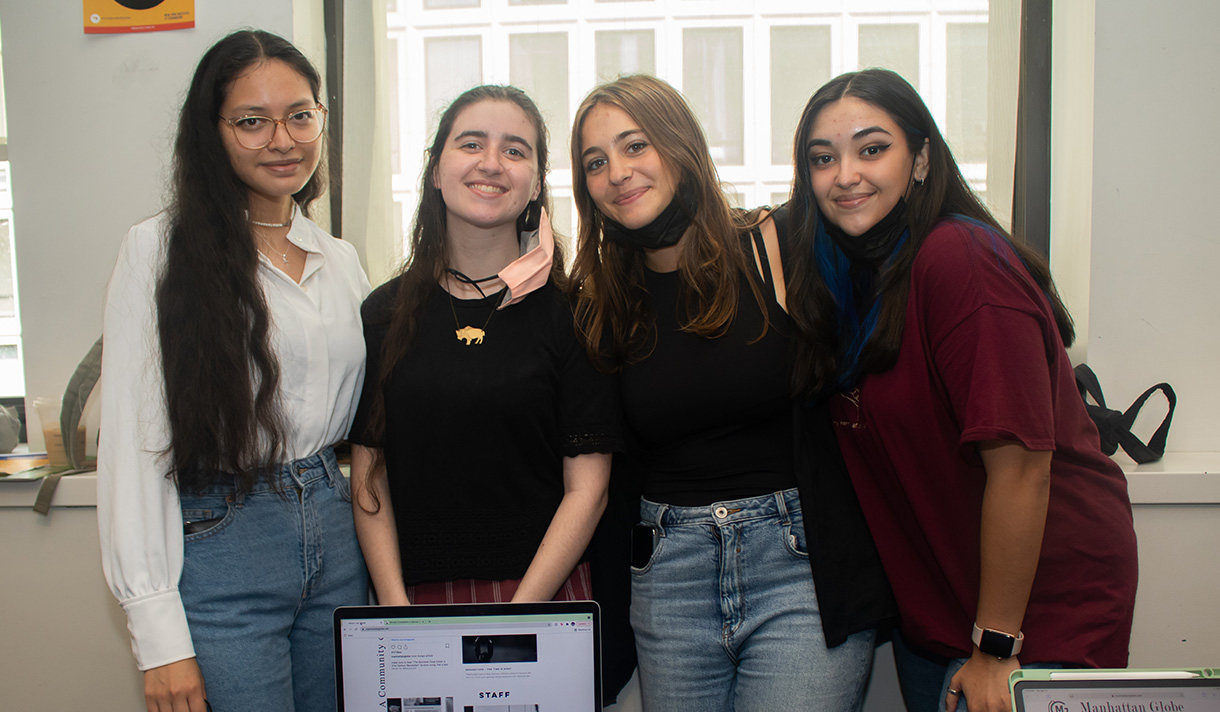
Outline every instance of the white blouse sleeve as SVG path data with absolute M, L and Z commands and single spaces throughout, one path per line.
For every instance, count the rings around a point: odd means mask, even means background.
M 163 453 L 169 441 L 154 297 L 156 281 L 163 259 L 160 218 L 153 218 L 131 228 L 124 241 L 109 284 L 103 326 L 103 361 L 100 381 L 102 413 L 98 457 L 98 514 L 103 570 L 112 591 L 127 615 L 134 654 L 140 671 L 195 656 L 183 606 L 177 588 L 183 565 L 183 525 L 176 486 L 166 475 L 169 460 Z

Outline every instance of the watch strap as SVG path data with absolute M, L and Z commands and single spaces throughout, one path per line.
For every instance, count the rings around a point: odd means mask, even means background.
M 1023 646 L 1024 636 L 1022 632 L 1018 632 L 1015 636 L 1005 632 L 992 629 L 981 628 L 976 622 L 973 626 L 972 639 L 975 646 L 984 653 L 1002 659 L 1010 658 L 1019 654 Z

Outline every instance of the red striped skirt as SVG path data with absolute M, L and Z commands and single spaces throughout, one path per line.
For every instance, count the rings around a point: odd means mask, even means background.
M 425 583 L 407 587 L 408 599 L 414 604 L 507 602 L 511 600 L 520 583 L 521 579 L 495 580 L 462 579 L 444 582 Z M 569 579 L 562 584 L 552 600 L 560 601 L 592 599 L 591 581 L 588 562 L 583 562 L 576 567 Z

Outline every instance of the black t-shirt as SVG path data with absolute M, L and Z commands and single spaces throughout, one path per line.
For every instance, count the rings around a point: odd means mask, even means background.
M 736 317 L 725 335 L 710 340 L 681 330 L 687 312 L 680 300 L 680 274 L 645 271 L 645 284 L 656 323 L 655 337 L 644 347 L 648 357 L 623 369 L 620 380 L 623 411 L 644 470 L 644 498 L 678 506 L 694 506 L 766 494 L 795 486 L 788 344 L 790 330 L 788 317 L 776 302 L 769 269 L 762 270 L 766 278 L 760 285 L 768 311 L 769 325 L 762 339 L 763 316 L 744 276 L 740 280 L 740 298 Z
M 562 457 L 621 450 L 620 415 L 612 380 L 593 368 L 576 337 L 571 310 L 560 292 L 550 282 L 518 304 L 496 311 L 501 294 L 474 300 L 453 299 L 437 285 L 428 297 L 407 354 L 394 369 L 386 391 L 386 430 L 380 443 L 365 432 L 371 393 L 377 386 L 384 336 L 400 277 L 373 291 L 362 307 L 368 359 L 365 386 L 349 439 L 356 444 L 383 448 L 398 533 L 405 581 L 408 585 L 462 578 L 511 579 L 523 577 L 563 496 Z M 481 343 L 469 343 L 455 332 L 468 325 L 485 331 Z

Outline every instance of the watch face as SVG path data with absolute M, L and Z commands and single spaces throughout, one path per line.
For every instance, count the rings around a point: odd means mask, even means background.
M 987 654 L 1000 658 L 1007 658 L 1012 657 L 1016 638 L 994 630 L 986 629 L 982 633 L 978 646 L 981 651 Z

